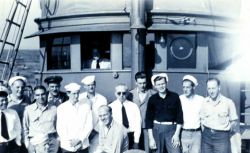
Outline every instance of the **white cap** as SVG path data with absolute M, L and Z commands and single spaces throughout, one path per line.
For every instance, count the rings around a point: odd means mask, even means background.
M 9 91 L 7 87 L 1 85 L 0 88 L 0 92 L 6 92 L 4 93 L 9 94 Z
M 25 77 L 21 76 L 15 76 L 11 78 L 10 79 L 8 83 L 10 87 L 16 80 L 21 80 L 25 83 L 27 83 L 27 79 Z
M 184 80 L 188 80 L 192 82 L 193 82 L 193 83 L 195 87 L 198 86 L 198 82 L 196 78 L 194 76 L 190 75 L 185 75 L 183 78 L 183 82 Z
M 155 82 L 154 81 L 156 78 L 157 77 L 161 76 L 159 77 L 165 77 L 166 78 L 166 82 L 168 82 L 168 75 L 165 73 L 159 73 L 161 74 L 156 74 L 151 77 L 151 82 L 154 87 L 155 83 L 154 85 Z
M 79 91 L 81 87 L 81 86 L 76 83 L 71 83 L 69 84 L 64 87 L 66 90 L 67 91 L 76 92 L 74 91 Z
M 85 77 L 80 81 L 84 84 L 87 85 L 92 84 L 95 80 L 95 76 L 94 75 L 90 75 Z

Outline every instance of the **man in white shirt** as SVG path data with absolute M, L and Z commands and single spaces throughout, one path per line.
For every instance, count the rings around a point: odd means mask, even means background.
M 204 129 L 202 133 L 202 139 L 201 143 L 202 147 L 202 153 L 229 153 L 231 149 L 230 138 L 230 133 L 238 132 L 237 131 L 237 125 L 239 124 L 238 117 L 236 110 L 235 103 L 230 99 L 226 97 L 221 94 L 220 80 L 217 78 L 209 78 L 207 81 L 207 87 L 208 97 L 206 97 L 204 102 L 202 103 L 201 112 L 201 123 L 204 128 Z
M 93 120 L 93 124 L 94 128 L 91 133 L 89 137 L 90 144 L 90 148 L 89 149 L 90 153 L 94 152 L 95 149 L 97 144 L 98 144 L 98 119 L 99 121 L 98 115 L 98 111 L 99 107 L 103 105 L 107 105 L 107 99 L 102 95 L 96 92 L 96 82 L 95 77 L 94 75 L 91 75 L 84 77 L 81 82 L 82 82 L 86 91 L 86 92 L 81 93 L 79 96 L 79 100 L 87 102 L 90 106 L 92 111 Z
M 46 88 L 43 86 L 36 86 L 34 89 L 34 95 L 35 103 L 32 104 L 26 107 L 24 112 L 23 123 L 23 131 L 25 144 L 29 152 L 30 153 L 57 153 L 59 147 L 58 136 L 57 138 L 56 127 L 56 106 L 52 105 L 53 104 L 48 104 L 46 93 Z
M 142 121 L 140 111 L 137 105 L 134 103 L 130 101 L 128 101 L 126 95 L 127 97 L 128 87 L 124 84 L 120 84 L 116 86 L 115 91 L 115 95 L 117 99 L 114 101 L 109 105 L 112 109 L 112 112 L 114 120 L 120 124 L 122 124 L 128 129 L 129 145 L 129 149 L 133 148 L 134 149 L 138 149 L 139 145 L 138 147 L 139 140 L 141 133 L 141 123 Z
M 182 87 L 183 85 L 183 93 L 180 97 L 183 113 L 183 118 L 184 122 L 182 128 L 181 138 L 182 148 L 182 152 L 185 153 L 189 152 L 192 153 L 200 153 L 201 151 L 201 141 L 200 112 L 202 104 L 204 100 L 204 98 L 203 97 L 196 94 L 195 93 L 195 89 L 198 85 L 198 81 L 197 80 L 194 76 L 190 75 L 185 75 L 183 78 Z
M 31 102 L 30 98 L 26 95 L 24 91 L 25 91 L 26 86 L 28 82 L 26 78 L 22 76 L 13 76 L 15 77 L 11 77 L 8 82 L 9 86 L 11 89 L 11 94 L 8 95 L 8 105 L 7 107 L 16 111 L 22 124 L 23 115 L 25 107 L 32 103 Z M 21 144 L 20 152 L 24 153 L 28 153 L 28 150 L 27 150 L 23 141 L 21 141 L 22 146 Z M 23 138 L 20 140 L 24 140 Z
M 89 142 L 88 137 L 90 133 L 93 128 L 92 117 L 91 109 L 89 104 L 85 102 L 79 100 L 80 85 L 79 85 L 75 83 L 71 83 L 65 86 L 69 99 L 69 100 L 65 102 L 58 106 L 57 111 L 57 130 L 60 140 L 60 145 L 63 153 L 88 153 Z
M 94 48 L 92 52 L 92 59 L 88 60 L 85 62 L 85 66 L 83 67 L 94 69 L 111 69 L 111 65 L 110 60 L 106 58 L 102 58 L 97 48 Z
M 20 152 L 21 140 L 21 125 L 20 120 L 18 116 L 17 112 L 11 109 L 7 109 L 8 98 L 7 98 L 9 91 L 8 93 L 8 89 L 4 86 L 0 86 L 0 122 L 0 153 L 18 153 Z

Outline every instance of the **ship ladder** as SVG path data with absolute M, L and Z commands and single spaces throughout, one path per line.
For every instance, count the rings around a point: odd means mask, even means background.
M 19 48 L 23 33 L 26 22 L 30 8 L 32 0 L 14 0 L 4 26 L 0 39 L 0 68 L 0 72 L 1 76 L 0 81 L 3 82 L 7 82 L 10 78 L 12 74 L 15 63 L 19 49 Z

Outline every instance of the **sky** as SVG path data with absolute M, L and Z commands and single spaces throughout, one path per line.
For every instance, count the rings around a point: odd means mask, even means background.
M 41 15 L 40 6 L 39 2 L 41 1 L 39 0 L 33 0 L 31 6 L 30 10 L 26 24 L 24 31 L 23 36 L 24 37 L 38 31 L 38 27 L 36 23 L 35 24 L 34 19 L 40 17 Z M 13 2 L 15 0 L 0 0 L 0 33 L 1 35 L 5 24 L 5 20 L 8 16 Z M 21 42 L 20 47 L 20 49 L 39 49 L 39 39 L 38 37 L 34 37 L 34 38 L 23 39 Z M 27 0 L 23 0 L 25 1 Z

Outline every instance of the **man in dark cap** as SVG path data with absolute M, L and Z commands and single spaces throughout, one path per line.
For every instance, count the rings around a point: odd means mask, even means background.
M 64 79 L 60 76 L 50 76 L 48 77 L 44 80 L 45 84 L 46 82 L 48 86 L 48 94 L 47 92 L 48 103 L 52 104 L 56 106 L 57 106 L 64 102 L 68 100 L 68 97 L 66 93 L 61 91 L 60 92 L 61 81 Z

